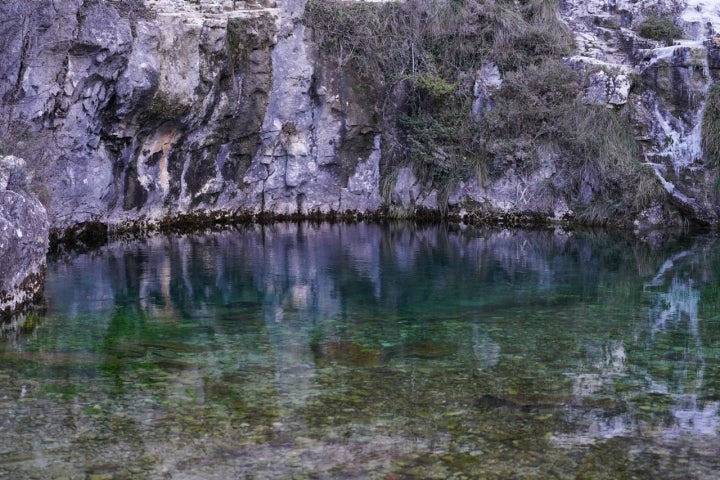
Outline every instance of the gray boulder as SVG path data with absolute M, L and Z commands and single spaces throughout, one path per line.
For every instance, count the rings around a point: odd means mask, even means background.
M 23 188 L 26 183 L 24 171 L 25 162 L 17 157 L 0 157 L 0 319 L 6 319 L 32 301 L 41 293 L 44 279 L 49 225 L 46 211 L 42 204 Z

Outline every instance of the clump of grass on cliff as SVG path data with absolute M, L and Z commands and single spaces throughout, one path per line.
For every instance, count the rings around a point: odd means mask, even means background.
M 720 83 L 714 83 L 708 90 L 705 108 L 702 121 L 702 147 L 705 158 L 714 166 L 720 165 Z
M 486 150 L 490 176 L 498 176 L 509 169 L 528 175 L 542 167 L 542 151 L 556 151 L 556 178 L 564 181 L 547 186 L 559 190 L 575 202 L 574 207 L 583 223 L 594 224 L 616 223 L 619 218 L 628 217 L 627 212 L 640 211 L 665 194 L 650 168 L 637 161 L 643 157 L 641 147 L 635 139 L 627 108 L 612 110 L 603 106 L 583 104 L 581 100 L 582 86 L 581 78 L 577 73 L 557 59 L 547 58 L 541 64 L 528 66 L 506 74 L 503 85 L 493 98 L 495 105 L 485 116 L 481 124 L 480 141 Z
M 630 219 L 632 213 L 636 213 L 663 199 L 665 194 L 651 167 L 642 164 L 639 160 L 643 158 L 641 147 L 634 137 L 628 109 L 613 111 L 601 106 L 586 105 L 576 102 L 575 107 L 564 118 L 564 136 L 559 141 L 567 156 L 564 166 L 568 171 L 567 178 L 572 179 L 573 195 L 581 195 L 583 188 L 591 190 L 594 198 L 588 203 L 580 203 L 577 207 L 579 218 L 586 224 L 604 225 Z
M 470 113 L 475 72 L 483 62 L 492 59 L 505 70 L 511 71 L 545 56 L 567 55 L 572 51 L 572 36 L 558 16 L 556 2 L 552 0 L 534 0 L 518 3 L 513 1 L 439 0 L 410 0 L 406 2 L 371 3 L 310 0 L 306 8 L 306 23 L 311 26 L 322 49 L 342 67 L 353 69 L 366 82 L 384 85 L 384 106 L 401 104 L 397 112 L 385 111 L 385 118 L 390 119 L 396 132 L 393 164 L 410 163 L 420 178 L 446 193 L 457 180 L 473 171 L 482 171 L 484 159 L 477 148 L 475 128 Z
M 683 34 L 683 30 L 670 19 L 662 16 L 650 16 L 638 25 L 638 33 L 643 37 L 665 42 L 668 46 L 672 45 L 675 39 L 681 38 Z
M 553 186 L 573 201 L 589 192 L 607 209 L 593 208 L 592 223 L 605 223 L 617 209 L 639 209 L 656 197 L 655 178 L 639 166 L 640 151 L 626 115 L 600 107 L 579 104 L 582 83 L 575 72 L 561 61 L 574 50 L 572 34 L 558 17 L 558 0 L 452 0 L 409 0 L 405 2 L 374 3 L 309 0 L 304 17 L 323 53 L 342 67 L 353 71 L 363 82 L 380 87 L 377 104 L 386 124 L 383 130 L 395 132 L 385 164 L 386 174 L 395 166 L 410 164 L 420 179 L 442 192 L 449 192 L 458 181 L 474 174 L 498 177 L 510 169 L 527 175 L 540 168 L 542 146 L 561 151 L 559 168 L 570 178 L 569 185 Z M 492 106 L 479 117 L 470 115 L 476 71 L 487 61 L 499 66 L 504 84 L 491 98 Z M 644 185 L 641 193 L 635 195 L 633 185 Z

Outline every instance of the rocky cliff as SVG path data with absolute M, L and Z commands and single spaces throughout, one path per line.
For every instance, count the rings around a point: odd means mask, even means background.
M 195 211 L 299 213 L 353 210 L 374 211 L 380 206 L 378 165 L 380 144 L 366 110 L 348 82 L 327 78 L 320 84 L 322 64 L 301 21 L 304 5 L 288 3 L 279 8 L 235 2 L 112 2 L 45 2 L 4 7 L 1 37 L 6 60 L 0 68 L 1 111 L 9 149 L 25 146 L 33 172 L 33 182 L 49 210 L 54 226 L 63 227 L 92 220 L 115 223 Z
M 716 2 L 655 0 L 642 2 L 593 0 L 589 2 L 565 2 L 563 16 L 575 33 L 579 53 L 568 60 L 580 68 L 595 70 L 589 75 L 588 101 L 616 105 L 629 105 L 636 137 L 643 144 L 643 162 L 651 167 L 668 195 L 671 203 L 689 218 L 702 223 L 717 225 L 718 219 L 717 158 L 703 149 L 703 122 L 710 88 L 720 77 L 720 36 L 720 4 Z M 718 115 L 708 111 L 708 116 Z
M 659 0 L 655 1 L 463 2 L 463 16 L 473 20 L 439 36 L 446 43 L 495 35 L 491 50 L 474 53 L 476 59 L 451 74 L 433 52 L 418 57 L 413 43 L 409 49 L 413 70 L 373 76 L 359 62 L 345 61 L 357 52 L 336 51 L 307 15 L 305 0 L 279 0 L 275 2 L 151 0 L 41 0 L 30 2 L 8 1 L 0 5 L 0 131 L 0 153 L 21 155 L 28 163 L 30 188 L 47 208 L 52 226 L 62 228 L 85 222 L 122 223 L 157 220 L 183 213 L 260 214 L 297 214 L 382 211 L 407 216 L 421 209 L 486 218 L 519 214 L 541 219 L 629 224 L 634 221 L 639 228 L 668 225 L 680 217 L 706 224 L 718 224 L 717 172 L 701 146 L 702 118 L 708 90 L 717 75 L 720 53 L 713 35 L 720 23 L 714 2 Z M 613 112 L 592 111 L 622 131 L 613 118 L 629 118 L 633 144 L 604 164 L 593 160 L 622 140 L 596 141 L 576 135 L 573 103 L 560 116 L 521 118 L 513 128 L 501 122 L 526 81 L 543 70 L 538 59 L 555 55 L 576 72 L 572 89 L 540 91 L 542 105 L 525 104 L 515 110 L 532 110 L 570 100 Z M 428 122 L 418 127 L 413 112 L 443 108 L 450 97 L 471 120 L 459 130 L 446 129 L 447 122 L 428 134 Z M 559 18 L 573 31 L 575 54 L 568 56 L 544 37 L 543 28 L 561 30 Z M 655 41 L 640 29 L 648 19 L 669 19 L 682 33 Z M 500 31 L 510 18 L 518 21 L 526 35 L 515 32 L 499 56 Z M 467 148 L 453 148 L 451 139 L 468 132 Z M 417 108 L 408 85 L 426 96 Z M 513 49 L 532 55 L 519 61 Z M 464 158 L 475 167 L 458 168 Z M 493 135 L 507 135 L 502 142 L 493 142 Z M 628 190 L 643 190 L 630 198 Z M 408 8 L 425 8 L 411 1 Z M 415 163 L 402 159 L 415 154 Z
M 11 157 L 0 157 L 0 319 L 4 319 L 35 299 L 42 289 L 45 271 L 45 259 L 48 243 L 48 219 L 44 208 L 39 201 L 25 191 L 26 182 L 25 163 L 22 159 Z

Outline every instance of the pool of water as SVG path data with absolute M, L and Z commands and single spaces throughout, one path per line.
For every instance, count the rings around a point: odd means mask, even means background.
M 49 264 L 43 308 L 2 327 L 0 346 L 0 478 L 313 479 L 604 479 L 717 478 L 720 462 L 720 242 L 709 236 L 686 238 L 658 248 L 596 232 L 449 229 L 408 225 L 340 224 L 276 224 L 201 235 L 163 236 L 113 243 L 97 251 L 67 256 Z

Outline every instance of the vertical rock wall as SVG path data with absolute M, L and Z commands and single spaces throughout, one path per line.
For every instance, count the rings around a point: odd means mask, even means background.
M 637 138 L 643 146 L 645 164 L 653 169 L 675 207 L 688 217 L 701 223 L 717 224 L 720 219 L 717 213 L 718 197 L 716 188 L 718 173 L 701 149 L 702 117 L 708 88 L 718 77 L 718 47 L 714 35 L 720 31 L 720 15 L 714 2 L 663 0 L 639 2 L 620 0 L 595 0 L 588 2 L 572 1 L 564 2 L 563 16 L 576 34 L 578 55 L 570 61 L 582 68 L 592 68 L 598 81 L 587 88 L 593 103 L 605 103 L 610 107 L 629 106 Z M 643 22 L 651 18 L 662 18 L 679 28 L 682 34 L 671 41 L 645 38 L 639 34 Z M 618 84 L 629 87 L 620 91 Z
M 44 207 L 32 195 L 25 191 L 26 182 L 24 161 L 15 157 L 0 157 L 0 319 L 5 319 L 31 301 L 35 299 L 42 289 L 45 271 L 45 259 L 48 243 L 48 220 Z
M 0 36 L 8 59 L 0 68 L 0 111 L 6 147 L 27 157 L 33 184 L 45 186 L 45 201 L 54 227 L 98 220 L 111 223 L 160 218 L 178 213 L 215 211 L 288 214 L 353 210 L 374 212 L 380 206 L 379 185 L 380 136 L 365 102 L 354 94 L 351 79 L 321 60 L 301 20 L 305 2 L 288 2 L 272 7 L 241 2 L 184 2 L 174 1 L 136 2 L 119 0 L 106 2 L 37 2 L 0 6 L 2 17 L 23 19 L 0 24 Z
M 385 133 L 372 85 L 361 85 L 348 69 L 321 54 L 303 20 L 305 0 L 251 1 L 118 0 L 8 1 L 0 3 L 0 153 L 17 153 L 28 161 L 29 182 L 47 209 L 52 225 L 60 228 L 91 220 L 119 224 L 127 221 L 154 220 L 181 213 L 200 212 L 302 214 L 337 211 L 375 212 L 384 206 L 380 190 Z M 638 140 L 644 145 L 644 164 L 654 170 L 678 210 L 702 222 L 717 224 L 716 174 L 699 148 L 700 119 L 708 86 L 717 77 L 718 49 L 708 38 L 715 33 L 720 17 L 699 1 L 656 0 L 644 2 L 594 0 L 561 2 L 564 19 L 576 33 L 578 55 L 568 60 L 588 78 L 585 102 L 616 108 L 630 106 Z M 470 211 L 533 212 L 558 220 L 572 214 L 567 197 L 543 188 L 550 182 L 561 186 L 552 151 L 547 151 L 538 169 L 522 175 L 511 172 L 488 185 L 470 178 L 447 196 L 452 211 L 462 214 Z M 409 167 L 397 172 L 396 189 L 385 193 L 399 210 L 442 209 L 438 193 L 418 180 Z M 670 46 L 637 35 L 637 26 L 650 13 L 674 19 L 685 30 L 685 39 Z M 492 105 L 491 92 L 503 81 L 501 72 L 490 63 L 478 72 L 473 101 L 475 115 Z

